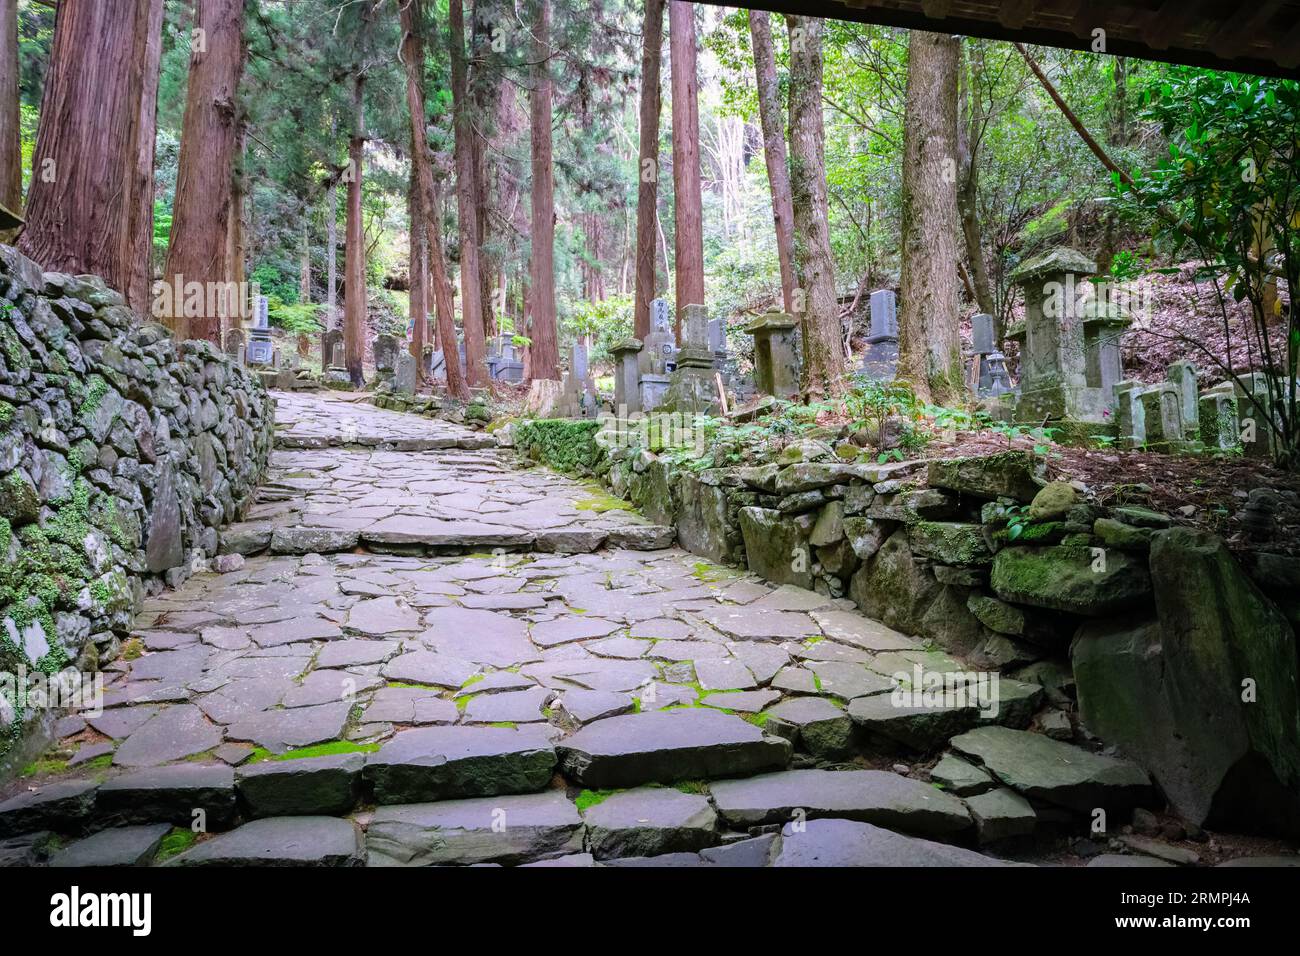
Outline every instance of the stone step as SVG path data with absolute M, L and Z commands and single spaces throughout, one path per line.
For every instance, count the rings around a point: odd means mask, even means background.
M 396 438 L 377 432 L 366 431 L 347 436 L 299 435 L 282 432 L 276 433 L 275 448 L 284 449 L 365 448 L 381 451 L 400 451 L 409 452 L 452 449 L 469 450 L 496 448 L 498 444 L 494 436 L 483 434 L 443 435 L 418 438 Z
M 198 843 L 191 849 L 167 861 L 164 865 L 183 867 L 206 866 L 347 867 L 363 865 L 361 832 L 351 820 L 324 816 L 300 816 L 257 820 Z
M 573 780 L 591 788 L 632 787 L 651 782 L 670 783 L 681 780 L 733 777 L 784 768 L 789 762 L 793 750 L 788 740 L 766 734 L 740 717 L 702 708 L 684 708 L 606 718 L 593 722 L 557 745 L 562 769 Z
M 268 760 L 239 769 L 236 778 L 236 789 L 242 811 L 247 818 L 311 815 L 342 815 L 351 812 L 359 800 L 365 755 L 360 753 L 345 753 L 280 761 Z
M 897 833 L 869 823 L 842 819 L 810 820 L 801 826 L 796 823 L 787 824 L 782 831 L 779 848 L 774 853 L 771 865 L 778 867 L 946 867 L 1005 866 L 1004 862 L 971 850 Z
M 165 837 L 172 829 L 171 824 L 159 824 L 119 827 L 104 830 L 70 844 L 52 856 L 48 864 L 53 867 L 126 867 L 145 866 L 153 861 Z
M 437 726 L 401 731 L 368 757 L 363 778 L 372 786 L 376 804 L 405 804 L 456 798 L 527 793 L 543 789 L 550 781 L 556 764 L 556 752 L 543 727 L 508 728 L 463 726 Z
M 95 807 L 97 786 L 93 781 L 75 780 L 54 782 L 20 794 L 0 803 L 0 838 L 49 829 L 79 825 L 91 815 Z
M 981 727 L 955 737 L 950 744 L 958 753 L 977 761 L 998 780 L 1028 798 L 1064 807 L 1081 814 L 1090 814 L 1098 808 L 1126 814 L 1136 807 L 1152 804 L 1155 794 L 1149 778 L 1141 768 L 1126 760 L 1095 753 L 1034 733 L 998 727 Z
M 206 828 L 211 831 L 227 826 L 234 817 L 236 807 L 233 771 L 228 766 L 191 763 L 173 765 L 136 771 L 112 778 L 100 786 L 95 809 L 116 822 L 144 824 L 166 822 L 189 828 L 195 821 L 196 812 L 202 812 Z
M 745 779 L 715 782 L 710 788 L 719 814 L 731 827 L 740 828 L 805 819 L 831 817 L 861 821 L 915 834 L 955 838 L 972 828 L 972 818 L 961 800 L 924 783 L 887 771 L 867 770 L 836 771 L 808 769 L 762 775 Z
M 643 856 L 677 852 L 694 852 L 713 845 L 718 840 L 718 816 L 705 796 L 663 787 L 643 787 L 612 794 L 586 810 L 583 816 L 588 830 L 588 845 L 595 858 Z
M 578 853 L 583 849 L 583 824 L 575 806 L 559 789 L 544 793 L 383 806 L 377 808 L 365 832 L 368 866 L 414 866 L 494 863 L 507 865 Z

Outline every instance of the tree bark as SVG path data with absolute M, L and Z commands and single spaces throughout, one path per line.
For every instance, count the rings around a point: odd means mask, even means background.
M 207 291 L 227 282 L 229 216 L 238 212 L 232 209 L 232 170 L 238 143 L 238 88 L 244 60 L 243 0 L 196 0 L 196 21 L 207 50 L 195 49 L 192 55 L 181 139 L 171 236 L 162 278 L 177 288 L 183 283 L 200 282 Z M 175 302 L 169 323 L 179 337 L 204 339 L 220 346 L 221 308 L 210 308 L 212 296 L 207 295 L 200 316 L 185 316 Z
M 915 31 L 910 34 L 906 90 L 902 182 L 902 257 L 899 320 L 899 375 L 909 381 L 919 399 L 945 404 L 956 402 L 965 392 L 958 327 L 956 249 L 957 206 L 955 156 L 956 150 L 958 41 L 946 35 Z
M 421 203 L 419 182 L 415 164 L 412 163 L 408 199 L 410 225 L 409 268 L 409 310 L 412 326 L 410 353 L 416 360 L 417 374 L 423 378 L 423 357 L 428 321 L 427 241 L 425 221 Z
M 144 313 L 150 310 L 154 270 L 153 256 L 154 222 L 154 169 L 157 123 L 157 109 L 162 41 L 161 33 L 164 14 L 164 0 L 150 0 L 142 70 L 142 87 L 140 127 L 138 136 L 131 226 L 133 249 L 131 256 L 133 273 L 126 295 L 129 307 Z
M 681 327 L 685 305 L 701 305 L 705 303 L 698 103 L 697 56 L 695 42 L 694 5 L 684 0 L 670 0 L 669 7 L 673 166 L 675 197 L 676 336 L 680 344 L 682 335 Z
M 470 385 L 478 388 L 487 384 L 485 333 L 482 304 L 477 219 L 477 189 L 474 176 L 473 131 L 468 92 L 463 5 L 463 0 L 449 0 L 449 34 L 453 101 L 457 200 L 460 259 L 460 285 L 462 297 L 462 317 L 466 354 L 466 374 Z
M 144 267 L 136 261 L 141 251 L 137 242 L 141 203 L 152 203 L 152 193 L 144 194 L 138 174 L 145 97 L 152 0 L 102 0 L 96 3 L 64 3 L 59 9 L 43 98 L 24 228 L 19 240 L 20 250 L 48 270 L 99 274 L 113 288 L 129 296 Z M 3 176 L 10 177 L 20 169 L 20 161 L 5 166 Z M 17 30 L 11 4 L 4 18 Z M 147 309 L 147 300 L 131 302 L 136 308 Z M 8 71 L 16 78 L 16 58 Z M 17 87 L 11 108 L 17 108 Z
M 752 9 L 748 14 L 756 72 L 757 92 L 766 166 L 771 194 L 784 308 L 789 314 L 794 311 L 793 216 L 789 167 L 785 139 L 785 127 L 780 104 L 780 95 L 769 13 Z
M 789 105 L 792 222 L 794 243 L 793 258 L 798 284 L 793 296 L 796 314 L 800 320 L 803 345 L 803 392 L 811 402 L 843 392 L 844 348 L 834 276 L 834 263 L 830 244 L 825 169 L 822 106 L 823 59 L 822 48 L 824 20 L 787 16 L 791 53 Z
M 21 213 L 22 198 L 21 125 L 17 22 L 17 0 L 0 0 L 0 204 L 15 213 Z
M 472 150 L 474 169 L 476 221 L 480 254 L 480 297 L 485 337 L 490 338 L 499 332 L 496 296 L 497 256 L 493 255 L 491 204 L 492 190 L 492 171 L 495 164 L 491 149 L 491 131 L 501 84 L 501 70 L 491 65 L 491 26 L 499 22 L 503 13 L 494 0 L 474 0 L 471 7 L 470 23 L 471 27 L 469 81 L 469 99 L 472 109 Z
M 662 99 L 660 73 L 662 54 L 663 12 L 664 0 L 646 0 L 643 23 L 639 125 L 638 197 L 637 202 L 634 319 L 634 336 L 643 340 L 650 332 L 650 304 L 656 292 L 656 226 L 659 168 L 659 130 Z
M 960 180 L 957 202 L 967 257 L 970 264 L 970 278 L 974 297 L 980 311 L 995 317 L 995 344 L 1001 344 L 1002 331 L 992 295 L 987 265 L 982 246 L 982 233 L 978 216 L 978 188 L 979 178 L 977 150 L 983 127 L 982 107 L 977 96 L 972 94 L 971 83 L 974 77 L 984 74 L 983 48 L 979 41 L 972 41 L 972 70 L 966 70 L 964 60 L 960 65 L 963 108 L 957 123 L 958 160 L 960 168 Z
M 552 84 L 550 72 L 550 0 L 536 0 L 536 22 L 534 28 L 532 86 L 530 93 L 530 130 L 532 161 L 531 250 L 529 280 L 531 323 L 530 372 L 532 380 L 560 380 L 554 268 L 554 175 L 552 161 Z
M 440 224 L 441 196 L 433 175 L 431 156 L 427 138 L 423 72 L 425 56 L 424 32 L 425 26 L 421 0 L 412 0 L 399 6 L 403 34 L 400 51 L 406 79 L 407 102 L 413 141 L 412 161 L 420 193 L 420 208 L 425 230 L 428 259 L 428 279 L 433 293 L 437 326 L 437 340 L 443 351 L 448 393 L 454 398 L 468 400 L 469 391 L 461 370 L 454 326 L 451 286 L 448 278 Z
M 301 212 L 300 265 L 299 302 L 306 304 L 311 302 L 312 292 L 312 281 L 310 247 L 310 217 L 308 205 L 304 201 Z
M 353 131 L 349 143 L 349 167 L 345 232 L 345 273 L 344 330 L 345 364 L 354 387 L 359 388 L 364 385 L 363 367 L 367 318 L 366 274 L 362 199 L 363 155 L 366 132 L 364 109 L 364 75 L 359 73 L 354 76 L 353 98 L 355 115 Z
M 238 127 L 236 158 L 231 171 L 231 183 L 230 214 L 227 220 L 227 234 L 225 280 L 235 284 L 233 288 L 238 289 L 238 299 L 228 298 L 225 303 L 227 311 L 223 314 L 222 337 L 223 342 L 225 331 L 239 326 L 250 303 L 245 295 L 242 283 L 246 280 L 247 188 L 244 164 L 246 154 L 247 124 L 241 118 Z
M 326 298 L 324 327 L 328 330 L 338 328 L 337 299 L 337 284 L 338 280 L 337 267 L 337 184 L 332 180 L 326 191 L 326 213 L 325 217 L 326 237 Z M 331 360 L 331 356 L 322 356 L 323 367 L 328 365 Z

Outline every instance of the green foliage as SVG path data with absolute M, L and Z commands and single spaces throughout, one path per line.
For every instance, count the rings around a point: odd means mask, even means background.
M 303 335 L 320 333 L 323 329 L 318 317 L 322 305 L 312 303 L 287 303 L 268 296 L 268 318 L 270 322 L 292 334 Z
M 573 474 L 591 474 L 601 459 L 601 450 L 595 439 L 600 424 L 596 421 L 561 419 L 537 419 L 518 422 L 515 427 L 515 441 L 517 450 L 522 456 L 562 472 Z
M 571 306 L 567 320 L 561 322 L 561 333 L 567 338 L 589 337 L 593 342 L 589 358 L 595 362 L 611 358 L 611 348 L 620 341 L 632 336 L 634 302 L 632 296 L 613 296 L 598 302 L 578 301 Z
M 1151 216 L 1153 238 L 1168 243 L 1175 255 L 1191 251 L 1201 262 L 1201 276 L 1212 283 L 1229 336 L 1233 333 L 1225 311 L 1229 301 L 1249 304 L 1252 327 L 1248 335 L 1262 353 L 1261 365 L 1282 375 L 1272 386 L 1274 416 L 1259 415 L 1260 427 L 1273 429 L 1281 463 L 1300 466 L 1300 431 L 1294 394 L 1300 354 L 1300 310 L 1291 308 L 1280 350 L 1270 338 L 1270 328 L 1282 311 L 1275 284 L 1280 277 L 1292 291 L 1300 285 L 1300 175 L 1300 82 L 1173 66 L 1143 90 L 1143 117 L 1157 125 L 1168 140 L 1168 153 L 1152 166 L 1133 170 L 1131 187 L 1116 173 L 1112 182 L 1121 207 L 1132 215 Z

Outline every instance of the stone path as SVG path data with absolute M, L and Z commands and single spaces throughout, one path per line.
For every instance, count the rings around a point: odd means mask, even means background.
M 246 554 L 268 551 L 284 554 L 351 552 L 359 544 L 375 552 L 410 554 L 462 552 L 494 548 L 568 553 L 591 552 L 602 546 L 660 549 L 672 542 L 672 529 L 651 525 L 594 489 L 547 473 L 517 470 L 509 451 L 497 449 L 493 437 L 443 422 L 304 393 L 277 393 L 277 444 L 266 486 L 244 522 L 230 526 L 222 536 L 222 550 Z
M 147 601 L 121 659 L 109 664 L 103 714 L 65 717 L 59 727 L 61 758 L 0 803 L 0 860 L 27 862 L 52 849 L 55 865 L 165 863 L 320 865 L 510 864 L 569 865 L 980 865 L 999 862 L 969 849 L 987 821 L 956 795 L 861 759 L 863 734 L 887 727 L 898 714 L 862 704 L 887 700 L 899 670 L 961 670 L 961 665 L 853 612 L 851 604 L 699 561 L 633 513 L 583 508 L 594 492 L 564 477 L 516 469 L 508 453 L 456 426 L 300 393 L 279 396 L 281 428 L 272 473 L 248 520 L 223 536 L 228 551 L 250 554 Z M 1041 688 L 1005 688 L 1001 722 L 1024 727 Z M 1022 801 L 984 813 L 1013 834 Z M 980 723 L 973 708 L 949 717 L 949 734 Z M 992 780 L 969 765 L 968 793 L 988 794 Z M 207 834 L 190 848 L 192 824 L 200 817 Z M 1125 777 L 1126 793 L 1145 782 Z

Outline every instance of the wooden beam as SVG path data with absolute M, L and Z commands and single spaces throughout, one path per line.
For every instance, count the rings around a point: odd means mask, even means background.
M 1185 33 L 1191 24 L 1201 17 L 1204 0 L 1164 0 L 1163 4 L 1148 16 L 1140 31 L 1141 40 L 1154 50 L 1167 50 Z
M 1283 4 L 1284 0 L 1257 0 L 1258 5 L 1254 11 L 1223 22 L 1207 37 L 1206 45 L 1212 52 L 1224 59 L 1230 59 L 1246 48 L 1256 35 L 1263 33 L 1266 26 Z
M 926 16 L 932 19 L 943 19 L 947 17 L 951 11 L 952 4 L 952 0 L 921 0 L 921 7 Z
M 1300 23 L 1297 23 L 1283 36 L 1274 43 L 1272 50 L 1272 56 L 1275 62 L 1287 69 L 1295 69 L 1300 66 Z
M 1001 0 L 997 15 L 998 21 L 1004 26 L 1011 29 L 1017 29 L 1023 26 L 1034 12 L 1035 0 Z

